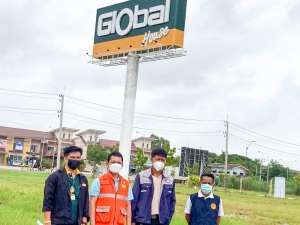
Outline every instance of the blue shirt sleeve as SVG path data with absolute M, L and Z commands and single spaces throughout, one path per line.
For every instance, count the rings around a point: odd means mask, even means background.
M 99 180 L 97 177 L 93 182 L 91 186 L 90 192 L 89 195 L 93 197 L 95 197 L 99 196 L 100 190 L 100 185 Z
M 134 199 L 132 190 L 131 185 L 129 185 L 128 194 L 128 201 L 130 201 Z

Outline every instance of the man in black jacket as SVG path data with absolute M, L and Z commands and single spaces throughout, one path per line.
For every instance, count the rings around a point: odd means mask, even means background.
M 44 194 L 44 198 L 42 211 L 44 212 L 44 225 L 78 225 L 87 224 L 89 217 L 88 213 L 89 211 L 89 205 L 88 182 L 85 176 L 81 174 L 77 168 L 79 167 L 82 154 L 82 149 L 75 146 L 65 147 L 64 154 L 64 159 L 66 166 L 51 174 L 47 179 L 45 183 Z

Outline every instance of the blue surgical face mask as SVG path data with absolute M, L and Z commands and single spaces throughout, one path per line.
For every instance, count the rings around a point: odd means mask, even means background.
M 212 185 L 206 184 L 201 184 L 201 191 L 204 192 L 202 193 L 206 195 L 210 193 L 211 193 L 212 189 Z

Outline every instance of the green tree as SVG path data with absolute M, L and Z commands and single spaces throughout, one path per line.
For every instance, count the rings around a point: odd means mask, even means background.
M 87 159 L 90 165 L 93 166 L 93 174 L 95 175 L 96 170 L 97 166 L 97 165 L 101 165 L 101 163 L 107 161 L 108 153 L 106 149 L 102 147 L 98 144 L 94 144 L 96 145 L 89 145 L 87 151 Z
M 166 142 L 164 146 L 165 151 L 166 149 L 167 155 L 167 159 L 166 166 L 170 166 L 175 167 L 179 166 L 179 162 L 180 158 L 181 157 L 175 156 L 176 150 L 176 148 L 171 148 L 170 146 L 170 142 Z
M 136 171 L 137 173 L 142 171 L 143 170 L 148 159 L 148 157 L 146 156 L 144 156 L 143 150 L 141 148 L 137 148 L 137 154 L 135 159 L 134 160 L 134 164 L 136 168 Z
M 284 167 L 276 161 L 271 160 L 269 165 L 269 181 L 271 178 L 278 177 L 286 177 L 286 168 Z M 265 180 L 267 179 L 268 167 L 268 166 L 265 166 L 262 170 L 263 180 Z
M 111 147 L 110 146 L 109 151 L 111 153 L 117 151 L 119 151 L 119 144 L 116 145 Z
M 196 175 L 198 175 L 199 171 L 199 163 L 194 163 L 193 167 L 186 167 L 187 173 L 188 171 L 189 176 Z
M 193 185 L 195 187 L 199 185 L 200 181 L 200 177 L 196 175 L 193 175 L 189 177 L 189 183 Z
M 165 139 L 162 137 L 160 137 L 154 134 L 152 134 L 151 133 L 150 138 L 153 138 L 157 140 L 151 142 L 151 145 L 152 149 L 160 148 L 164 148 L 167 143 L 171 144 L 170 143 L 170 141 L 166 139 Z
M 296 183 L 296 187 L 295 194 L 299 196 L 300 194 L 300 172 L 295 178 L 297 185 Z
M 208 164 L 217 163 L 217 159 L 218 155 L 216 153 L 208 152 Z

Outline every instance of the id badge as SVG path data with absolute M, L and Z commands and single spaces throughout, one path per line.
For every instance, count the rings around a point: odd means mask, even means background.
M 71 195 L 71 200 L 74 201 L 75 201 L 75 194 L 71 194 L 70 197 Z

